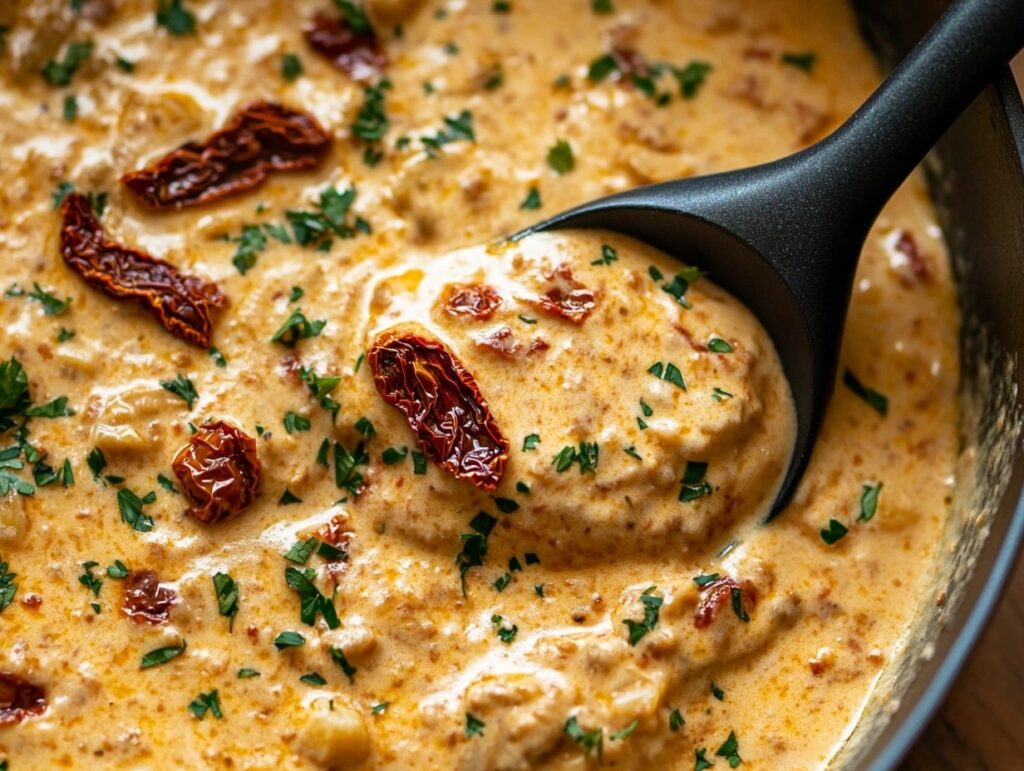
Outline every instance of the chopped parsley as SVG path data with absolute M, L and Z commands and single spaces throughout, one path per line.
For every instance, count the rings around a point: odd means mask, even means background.
M 461 551 L 456 557 L 456 563 L 459 568 L 462 591 L 464 598 L 466 594 L 466 576 L 471 568 L 483 566 L 483 560 L 487 553 L 487 540 L 497 521 L 493 516 L 481 511 L 469 523 L 471 529 L 476 532 L 460 535 L 463 545 Z
M 678 708 L 671 710 L 668 722 L 670 731 L 677 732 L 686 723 Z
M 609 739 L 613 741 L 620 741 L 626 739 L 635 731 L 638 726 L 638 719 L 634 719 L 631 723 L 624 728 L 609 735 Z
M 349 680 L 350 683 L 354 682 L 354 676 L 358 670 L 352 665 L 348 661 L 343 649 L 339 648 L 331 647 L 329 651 L 332 660 L 338 665 Z
M 589 66 L 587 76 L 590 81 L 594 83 L 598 83 L 613 73 L 619 71 L 619 66 L 615 58 L 610 54 L 605 54 L 593 60 Z
M 695 750 L 695 762 L 694 771 L 704 771 L 712 767 L 712 763 L 706 759 L 706 755 L 707 749 L 703 747 Z
M 704 574 L 696 576 L 692 579 L 695 584 L 698 588 L 703 588 L 720 579 L 720 573 L 712 573 L 710 574 Z
M 288 348 L 294 348 L 299 340 L 318 336 L 327 324 L 326 320 L 309 321 L 300 309 L 296 308 L 286 320 L 278 329 L 271 338 L 271 342 L 277 342 Z
M 294 303 L 301 299 L 304 295 L 304 289 L 299 286 L 292 286 L 289 295 L 289 303 Z
M 708 349 L 712 352 L 723 354 L 732 353 L 734 350 L 733 346 L 727 341 L 717 336 L 712 336 L 708 342 Z
M 733 611 L 739 620 L 745 623 L 751 621 L 748 612 L 744 609 L 742 599 L 742 589 L 739 587 L 731 587 L 731 603 Z
M 236 250 L 232 258 L 232 263 L 240 274 L 244 275 L 256 265 L 257 255 L 266 249 L 267 241 L 263 231 L 258 225 L 243 225 L 241 235 L 230 240 L 237 245 Z
M 508 14 L 511 10 L 511 4 L 506 0 L 495 0 L 492 4 L 492 12 L 499 14 Z
M 541 194 L 538 187 L 532 186 L 528 190 L 526 195 L 519 207 L 522 210 L 536 210 L 541 208 L 542 204 Z
M 572 171 L 575 166 L 575 159 L 571 145 L 566 140 L 558 139 L 554 145 L 549 149 L 546 158 L 548 166 L 559 175 L 563 175 Z
M 403 446 L 398 448 L 392 447 L 387 448 L 382 452 L 381 461 L 387 465 L 394 465 L 404 460 L 408 454 L 408 449 Z
M 196 20 L 194 15 L 184 7 L 182 0 L 159 0 L 156 15 L 156 23 L 158 27 L 163 27 L 172 35 L 180 37 L 194 34 Z
M 610 14 L 614 12 L 612 0 L 591 0 L 591 8 L 594 13 L 599 14 Z
M 115 65 L 125 74 L 133 74 L 135 67 L 135 63 L 122 57 L 119 56 L 115 58 Z
M 690 99 L 694 98 L 704 83 L 707 76 L 713 69 L 711 63 L 695 60 L 680 68 L 672 68 L 672 72 L 679 85 L 681 98 Z
M 517 557 L 515 555 L 509 559 L 508 566 L 509 572 L 522 572 L 522 566 Z
M 710 690 L 715 699 L 721 701 L 725 701 L 725 694 L 724 690 L 719 687 L 713 680 L 710 686 Z
M 319 686 L 327 685 L 327 680 L 318 672 L 315 671 L 310 673 L 300 676 L 299 680 L 304 683 Z
M 581 747 L 588 758 L 595 749 L 599 764 L 603 762 L 603 728 L 598 728 L 587 731 L 580 726 L 576 716 L 572 716 L 566 722 L 563 729 L 564 733 Z
M 655 586 L 651 586 L 640 595 L 639 599 L 644 609 L 644 615 L 641 621 L 626 619 L 622 622 L 628 627 L 630 645 L 635 646 L 649 632 L 653 631 L 658 622 L 660 610 L 663 603 L 663 598 L 654 595 Z
M 229 619 L 229 632 L 232 631 L 234 620 L 238 612 L 239 594 L 237 584 L 229 574 L 217 572 L 213 577 L 213 583 L 218 602 L 219 614 Z
M 501 497 L 495 497 L 494 499 L 496 507 L 503 513 L 510 514 L 518 510 L 521 506 L 515 500 Z
M 67 196 L 75 190 L 75 185 L 69 181 L 66 180 L 59 183 L 51 196 L 53 207 L 56 210 L 60 208 Z
M 733 394 L 719 387 L 715 387 L 712 392 L 712 399 L 717 402 L 724 401 L 722 400 L 733 398 Z
M 634 445 L 629 446 L 624 448 L 624 452 L 631 457 L 637 460 L 642 462 L 643 459 L 636 449 Z
M 291 434 L 297 431 L 308 431 L 311 426 L 310 420 L 292 411 L 288 411 L 283 418 L 283 424 L 287 433 Z
M 58 343 L 62 343 L 74 337 L 76 334 L 74 330 L 70 330 L 62 326 L 59 331 L 56 339 Z
M 69 297 L 61 300 L 49 292 L 45 290 L 37 283 L 33 281 L 33 291 L 26 293 L 30 299 L 40 302 L 43 308 L 44 315 L 51 316 L 61 315 L 67 310 L 73 300 Z
M 540 559 L 536 553 L 528 552 L 524 555 L 526 565 L 533 565 L 540 564 Z
M 580 442 L 578 447 L 568 446 L 563 447 L 553 458 L 552 463 L 558 473 L 563 473 L 575 463 L 579 465 L 581 475 L 587 473 L 595 473 L 599 460 L 599 447 L 597 443 Z
M 62 60 L 51 59 L 47 62 L 42 70 L 42 75 L 52 86 L 68 86 L 79 67 L 90 57 L 93 50 L 93 43 L 89 41 L 73 41 L 68 44 Z
M 420 140 L 430 157 L 436 158 L 438 150 L 446 144 L 462 140 L 476 142 L 472 112 L 464 110 L 456 116 L 444 116 L 444 128 L 432 136 L 422 136 Z
M 301 366 L 299 372 L 300 379 L 307 384 L 310 391 L 321 407 L 332 414 L 334 419 L 341 406 L 330 395 L 341 381 L 341 376 L 322 376 Z
M 62 116 L 65 122 L 72 123 L 78 118 L 78 106 L 77 97 L 72 94 L 64 96 L 62 111 Z
M 250 668 L 240 668 L 237 673 L 238 679 L 247 679 L 261 676 L 260 672 L 254 669 Z
M 108 465 L 104 454 L 99 447 L 94 447 L 87 456 L 87 464 L 92 472 L 94 479 L 98 479 L 103 469 Z
M 503 643 L 508 644 L 513 642 L 518 632 L 518 626 L 510 623 L 506 618 L 496 614 L 491 616 L 491 623 L 495 628 L 497 636 Z
M 186 650 L 187 644 L 186 640 L 182 639 L 180 643 L 181 644 L 161 647 L 148 652 L 141 658 L 141 670 L 163 665 L 167 663 L 180 655 Z
M 381 702 L 376 704 L 371 707 L 371 714 L 375 715 L 379 715 L 384 713 L 391 704 L 388 702 Z
M 95 597 L 99 596 L 102 585 L 102 579 L 93 575 L 92 570 L 100 564 L 94 561 L 88 561 L 82 564 L 83 573 L 78 577 L 79 583 L 92 592 Z
M 339 443 L 334 442 L 334 458 L 335 480 L 337 487 L 348 490 L 352 495 L 358 495 L 362 489 L 364 480 L 362 475 L 355 470 L 358 464 L 369 462 L 361 442 L 356 448 L 355 452 L 351 453 Z
M 682 390 L 687 390 L 686 384 L 680 369 L 674 364 L 670 362 L 664 363 L 659 361 L 652 364 L 646 371 L 657 378 L 673 384 Z
M 127 577 L 129 573 L 129 570 L 125 564 L 120 560 L 115 560 L 113 564 L 107 566 L 106 573 L 109 578 L 116 580 L 121 580 Z
M 537 595 L 543 599 L 545 595 L 544 592 L 544 588 L 543 584 L 534 584 L 534 590 Z
M 223 354 L 215 347 L 211 347 L 207 350 L 209 355 L 217 367 L 222 368 L 226 367 L 227 361 Z
M 411 454 L 414 474 L 419 475 L 425 475 L 427 472 L 427 463 L 425 455 L 417 451 L 413 451 Z
M 198 398 L 198 394 L 192 381 L 185 376 L 179 373 L 173 380 L 163 380 L 159 381 L 160 386 L 166 390 L 176 395 L 187 403 L 190 410 L 194 403 Z
M 713 489 L 709 482 L 705 479 L 708 463 L 702 462 L 688 461 L 681 482 L 681 488 L 678 500 L 682 502 L 690 502 L 706 496 L 712 495 Z
M 465 732 L 467 737 L 479 736 L 483 736 L 484 734 L 485 723 L 467 711 L 465 714 L 466 719 Z
M 522 494 L 529 495 L 531 491 L 529 485 L 522 481 L 518 481 L 516 484 L 516 490 Z
M 846 536 L 849 531 L 846 525 L 833 518 L 829 520 L 828 527 L 820 530 L 820 535 L 823 541 L 828 545 L 833 545 Z
M 7 561 L 0 561 L 0 613 L 12 603 L 15 597 L 17 590 L 17 586 L 14 581 L 18 574 L 9 571 L 9 567 Z
M 208 712 L 213 715 L 216 719 L 221 719 L 223 715 L 220 704 L 218 691 L 215 689 L 207 693 L 200 693 L 188 706 L 188 710 L 196 717 L 200 720 L 203 720 Z
M 305 645 L 305 640 L 304 636 L 297 632 L 288 630 L 282 632 L 274 639 L 273 644 L 279 651 L 289 648 L 296 647 L 300 647 Z
M 122 521 L 138 532 L 148 532 L 154 529 L 154 520 L 143 512 L 143 507 L 152 503 L 156 500 L 156 494 L 151 491 L 140 499 L 131 489 L 123 488 L 117 492 L 117 501 Z
M 843 382 L 845 386 L 879 413 L 883 417 L 887 416 L 888 406 L 888 398 L 884 395 L 866 386 L 848 369 L 845 369 L 843 377 Z
M 731 731 L 726 741 L 716 750 L 715 755 L 726 759 L 731 768 L 735 768 L 741 764 L 742 760 L 738 751 L 738 742 L 734 731 Z
M 615 248 L 607 244 L 603 244 L 601 248 L 601 257 L 598 259 L 591 262 L 590 265 L 610 265 L 618 260 L 618 253 Z
M 390 127 L 390 123 L 386 111 L 385 101 L 386 91 L 391 88 L 391 82 L 383 78 L 378 84 L 364 87 L 364 101 L 351 127 L 353 135 L 367 143 L 376 143 L 383 139 Z
M 858 520 L 864 522 L 870 521 L 876 513 L 878 503 L 878 499 L 884 483 L 880 481 L 874 485 L 866 484 L 862 484 L 862 492 L 860 500 L 860 513 Z
M 533 433 L 528 435 L 524 439 L 522 449 L 524 452 L 534 450 L 541 440 L 539 434 Z
M 511 583 L 512 578 L 510 572 L 506 572 L 495 580 L 492 583 L 493 588 L 500 593 Z
M 364 416 L 359 418 L 354 425 L 355 428 L 364 438 L 369 439 L 376 437 L 376 431 L 371 421 L 366 417 Z
M 364 35 L 373 34 L 373 28 L 365 11 L 358 5 L 350 0 L 334 0 L 346 23 L 353 32 L 359 35 Z
M 329 251 L 334 236 L 345 239 L 352 238 L 359 232 L 369 233 L 371 229 L 369 223 L 357 216 L 352 224 L 348 223 L 348 215 L 357 193 L 354 187 L 340 191 L 330 186 L 321 191 L 314 211 L 294 210 L 285 210 L 285 216 L 290 226 L 295 242 L 302 246 L 314 248 L 321 251 Z
M 302 63 L 298 56 L 293 53 L 284 53 L 280 59 L 280 74 L 283 80 L 290 83 L 295 81 L 302 75 L 304 71 Z
M 695 282 L 704 275 L 702 271 L 692 266 L 687 266 L 675 274 L 670 282 L 661 284 L 661 289 L 674 298 L 679 305 L 689 310 L 692 306 L 686 299 L 685 295 L 690 285 Z M 655 282 L 661 282 L 665 276 L 655 267 L 651 266 L 648 273 Z
M 810 74 L 813 70 L 816 62 L 816 54 L 812 52 L 802 52 L 798 53 L 790 52 L 784 52 L 781 56 L 782 63 L 802 70 Z
M 341 625 L 332 599 L 321 594 L 312 581 L 316 574 L 314 570 L 310 568 L 302 571 L 290 566 L 285 568 L 284 572 L 286 583 L 298 594 L 300 601 L 300 620 L 310 626 L 314 625 L 318 615 L 322 616 L 329 629 L 336 629 Z

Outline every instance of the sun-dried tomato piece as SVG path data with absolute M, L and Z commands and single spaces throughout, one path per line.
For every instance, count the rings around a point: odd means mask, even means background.
M 928 264 L 919 249 L 912 233 L 906 230 L 901 230 L 893 246 L 894 250 L 903 256 L 915 278 L 921 281 L 927 281 L 931 278 Z
M 544 311 L 561 317 L 575 324 L 580 324 L 589 316 L 596 304 L 596 296 L 594 292 L 586 288 L 574 278 L 570 266 L 562 263 L 552 271 L 545 272 L 542 277 L 553 286 L 531 301 Z
M 16 724 L 29 717 L 43 714 L 48 707 L 44 689 L 27 681 L 19 676 L 9 672 L 0 671 L 0 726 L 4 726 Z
M 63 220 L 61 236 L 61 252 L 65 263 L 91 285 L 114 297 L 132 299 L 147 307 L 168 331 L 194 345 L 208 349 L 212 332 L 211 312 L 225 304 L 225 299 L 216 285 L 196 277 L 183 274 L 171 264 L 138 250 L 126 247 L 106 239 L 101 225 L 94 215 L 87 196 L 71 192 L 60 207 Z
M 126 616 L 137 623 L 162 624 L 168 621 L 171 608 L 175 604 L 176 596 L 174 590 L 161 584 L 156 573 L 149 570 L 136 572 L 132 570 L 123 582 L 122 611 Z
M 120 180 L 145 206 L 156 210 L 179 209 L 202 204 L 229 195 L 249 190 L 261 184 L 271 171 L 287 171 L 311 168 L 317 166 L 329 149 L 332 137 L 311 114 L 270 102 L 259 101 L 245 105 L 230 118 L 226 125 L 203 142 L 190 142 L 171 152 L 151 166 L 124 175 Z
M 174 459 L 172 467 L 192 505 L 187 513 L 204 523 L 209 524 L 233 517 L 249 506 L 259 490 L 260 465 L 255 439 L 226 422 L 218 421 L 204 424 L 191 438 L 189 444 L 182 448 Z
M 323 543 L 327 544 L 344 553 L 345 557 L 322 555 L 329 562 L 347 559 L 350 544 L 353 533 L 349 526 L 348 518 L 340 515 L 334 517 L 327 523 L 319 528 L 314 535 Z
M 623 45 L 617 45 L 612 48 L 610 54 L 615 61 L 620 73 L 627 78 L 635 74 L 639 76 L 648 76 L 652 73 L 646 60 L 640 53 L 631 47 Z
M 346 73 L 356 80 L 368 80 L 379 74 L 387 66 L 387 58 L 380 45 L 379 40 L 372 29 L 356 32 L 345 19 L 318 12 L 306 25 L 304 29 L 305 38 L 311 48 L 329 60 L 334 67 Z
M 732 600 L 732 593 L 734 589 L 743 589 L 739 600 L 744 611 L 753 606 L 756 602 L 757 597 L 753 586 L 747 582 L 742 585 L 729 576 L 724 576 L 702 588 L 702 595 L 694 615 L 694 626 L 699 629 L 707 628 L 714 620 L 721 605 Z
M 494 288 L 485 284 L 453 284 L 448 287 L 443 303 L 445 310 L 453 316 L 463 316 L 481 320 L 489 320 L 502 304 L 502 299 Z
M 385 401 L 404 414 L 423 452 L 435 463 L 459 479 L 463 479 L 486 491 L 494 491 L 504 475 L 510 444 L 502 434 L 475 380 L 443 343 L 408 332 L 385 332 L 375 341 L 367 356 L 377 389 Z

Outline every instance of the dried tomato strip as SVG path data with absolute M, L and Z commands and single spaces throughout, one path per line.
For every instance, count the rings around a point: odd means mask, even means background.
M 172 588 L 161 585 L 156 572 L 147 571 L 132 571 L 124 581 L 122 601 L 122 613 L 137 623 L 161 624 L 168 622 L 171 609 L 175 603 L 176 594 Z
M 444 308 L 450 315 L 468 317 L 479 320 L 489 320 L 502 304 L 502 299 L 494 288 L 485 284 L 453 284 L 447 288 L 443 303 Z
M 693 618 L 695 627 L 699 629 L 707 628 L 715 619 L 722 604 L 731 601 L 733 589 L 742 589 L 743 591 L 740 602 L 752 604 L 756 603 L 757 596 L 753 586 L 746 582 L 742 586 L 734 579 L 728 576 L 724 576 L 709 584 L 701 590 L 701 597 Z
M 255 439 L 226 422 L 218 421 L 205 424 L 192 436 L 189 444 L 181 449 L 172 463 L 172 467 L 192 505 L 187 512 L 201 522 L 209 524 L 233 517 L 251 504 L 259 490 L 260 465 Z
M 87 197 L 78 193 L 70 193 L 62 203 L 61 253 L 66 264 L 92 286 L 115 297 L 135 300 L 148 308 L 168 331 L 190 343 L 205 348 L 209 347 L 212 331 L 211 312 L 225 304 L 225 299 L 215 284 L 181 273 L 172 265 L 138 250 L 123 246 L 106 239 L 101 225 L 94 215 Z
M 509 452 L 509 442 L 502 434 L 475 380 L 443 343 L 411 333 L 389 332 L 379 336 L 366 357 L 378 391 L 386 402 L 404 414 L 423 452 L 435 463 L 457 478 L 466 480 L 484 491 L 495 491 L 504 474 Z
M 176 209 L 203 204 L 233 194 L 249 190 L 261 184 L 271 171 L 287 171 L 314 168 L 329 150 L 332 137 L 311 114 L 269 102 L 259 101 L 248 104 L 235 113 L 224 127 L 202 143 L 190 142 L 173 151 L 151 166 L 125 175 L 120 180 L 146 207 L 159 210 Z
M 346 73 L 356 80 L 368 80 L 379 74 L 387 66 L 387 59 L 373 30 L 355 31 L 343 18 L 335 17 L 322 12 L 314 15 L 304 28 L 305 38 L 310 47 L 329 61 L 337 69 Z
M 19 676 L 9 672 L 0 671 L 0 727 L 19 723 L 26 718 L 43 714 L 48 706 L 44 689 L 27 681 Z
M 575 278 L 569 265 L 561 264 L 553 270 L 543 274 L 543 278 L 553 286 L 531 301 L 545 312 L 561 317 L 575 324 L 582 324 L 593 310 L 596 304 L 596 293 L 587 288 Z

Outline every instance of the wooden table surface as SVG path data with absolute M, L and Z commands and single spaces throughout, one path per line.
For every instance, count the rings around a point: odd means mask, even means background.
M 1024 771 L 1024 563 L 1019 562 L 992 621 L 944 704 L 905 762 L 903 771 Z M 1019 83 L 1024 87 L 1024 54 L 1014 63 Z

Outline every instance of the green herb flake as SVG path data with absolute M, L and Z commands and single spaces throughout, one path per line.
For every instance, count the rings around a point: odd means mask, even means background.
M 828 527 L 820 530 L 820 535 L 823 541 L 828 545 L 833 545 L 846 536 L 849 531 L 847 527 L 839 521 L 833 518 L 829 520 Z
M 612 0 L 591 0 L 591 8 L 594 13 L 599 14 L 610 14 L 614 12 Z
M 123 580 L 129 575 L 129 568 L 120 560 L 115 560 L 113 564 L 107 566 L 106 573 L 108 577 L 114 580 Z
M 529 485 L 522 481 L 518 481 L 516 484 L 516 491 L 522 494 L 529 495 L 531 491 L 531 489 Z
M 712 573 L 710 574 L 703 574 L 696 576 L 692 579 L 694 583 L 697 587 L 702 589 L 720 579 L 720 573 Z
M 381 702 L 376 704 L 371 707 L 371 714 L 376 715 L 384 714 L 390 705 L 390 703 L 388 702 Z
M 223 354 L 215 347 L 211 347 L 207 350 L 209 355 L 217 367 L 222 368 L 226 367 L 227 361 Z
M 278 501 L 278 505 L 290 505 L 302 502 L 302 499 L 293 493 L 286 487 Z
M 285 568 L 284 574 L 287 585 L 298 594 L 300 602 L 300 621 L 312 627 L 315 623 L 318 615 L 323 617 L 325 622 L 330 629 L 336 629 L 341 625 L 332 598 L 324 596 L 313 583 L 312 579 L 316 574 L 312 568 L 301 571 L 291 566 Z
M 427 461 L 425 455 L 417 451 L 413 451 L 411 454 L 414 474 L 419 475 L 425 475 L 427 472 Z
M 357 673 L 358 669 L 349 663 L 343 649 L 339 648 L 331 647 L 329 651 L 332 660 L 338 665 L 349 680 L 350 683 L 354 682 L 354 675 Z
M 519 207 L 522 210 L 537 210 L 541 208 L 542 204 L 541 194 L 538 187 L 532 185 L 528 190 L 526 195 Z
M 876 512 L 880 493 L 883 487 L 883 482 L 880 481 L 874 485 L 866 484 L 862 484 L 862 491 L 860 501 L 860 513 L 858 520 L 864 522 L 870 521 L 874 516 Z
M 221 719 L 223 715 L 220 704 L 218 691 L 216 689 L 206 693 L 200 693 L 188 706 L 188 710 L 196 717 L 200 720 L 203 720 L 208 712 L 213 715 L 216 719 Z
M 300 647 L 305 645 L 305 640 L 304 636 L 297 632 L 288 630 L 282 632 L 274 639 L 273 644 L 279 651 L 289 648 L 296 647 Z
M 670 732 L 678 732 L 681 727 L 685 725 L 685 721 L 678 708 L 671 710 L 668 721 Z
M 99 597 L 102 585 L 102 580 L 93 575 L 92 571 L 99 563 L 92 561 L 88 561 L 82 564 L 83 573 L 78 578 L 79 583 L 92 592 L 95 597 Z
M 387 465 L 394 465 L 399 463 L 405 459 L 408 454 L 408 449 L 403 446 L 398 448 L 392 447 L 386 448 L 381 455 L 382 462 Z
M 493 588 L 500 593 L 504 591 L 511 582 L 512 578 L 510 573 L 506 572 L 493 581 L 492 584 Z
M 496 614 L 491 616 L 491 622 L 495 629 L 497 636 L 503 643 L 508 644 L 513 642 L 518 632 L 518 626 L 513 624 L 503 617 Z
M 726 741 L 716 750 L 715 755 L 726 759 L 731 768 L 735 768 L 741 764 L 742 760 L 738 751 L 738 742 L 734 731 L 731 731 Z
M 187 643 L 184 638 L 179 645 L 174 645 L 158 648 L 148 652 L 141 658 L 141 670 L 163 665 L 182 654 L 187 649 Z
M 8 562 L 0 560 L 0 613 L 2 613 L 13 601 L 17 592 L 17 586 L 14 581 L 18 574 L 9 571 Z
M 733 394 L 719 387 L 715 387 L 712 392 L 712 399 L 717 402 L 720 402 L 724 400 L 733 398 Z
M 191 409 L 194 403 L 198 398 L 198 394 L 192 381 L 185 376 L 179 373 L 173 380 L 164 380 L 158 381 L 161 387 L 177 396 L 187 403 L 189 409 Z
M 271 338 L 271 342 L 277 342 L 288 348 L 294 348 L 299 340 L 318 336 L 327 324 L 327 320 L 319 320 L 309 321 L 301 310 L 297 307 L 278 329 Z
M 672 73 L 679 85 L 681 98 L 690 99 L 695 97 L 704 83 L 707 76 L 713 69 L 711 64 L 707 62 L 694 60 L 681 68 L 673 68 Z
M 676 386 L 682 390 L 687 390 L 686 384 L 680 369 L 674 364 L 670 362 L 664 363 L 659 361 L 652 364 L 647 370 L 648 373 L 653 375 L 659 379 L 670 383 Z
M 87 464 L 92 472 L 94 479 L 98 479 L 103 469 L 107 466 L 107 462 L 103 452 L 99 447 L 94 447 L 87 456 Z
M 524 452 L 534 450 L 541 441 L 539 434 L 534 433 L 527 435 L 524 439 L 522 449 Z
M 467 737 L 479 736 L 483 736 L 484 734 L 485 723 L 467 711 L 465 714 L 466 719 L 465 732 Z
M 76 121 L 79 109 L 76 95 L 70 94 L 64 97 L 62 109 L 62 116 L 64 121 L 68 123 L 72 123 Z
M 744 609 L 742 599 L 742 589 L 739 587 L 731 587 L 731 604 L 734 613 L 739 620 L 745 623 L 749 622 L 750 618 L 748 612 Z
M 725 354 L 732 353 L 734 350 L 733 346 L 727 341 L 717 336 L 712 336 L 707 344 L 709 350 L 714 353 Z
M 694 771 L 704 771 L 712 767 L 712 763 L 706 759 L 706 755 L 707 749 L 703 747 L 695 750 L 695 762 Z
M 195 16 L 184 7 L 182 0 L 159 0 L 156 15 L 156 23 L 158 27 L 163 27 L 173 36 L 181 37 L 194 34 L 196 21 Z
M 378 84 L 363 87 L 363 103 L 351 127 L 352 135 L 368 143 L 380 142 L 385 136 L 390 127 L 390 122 L 386 112 L 386 91 L 391 88 L 390 80 L 382 79 Z
M 558 139 L 554 145 L 549 149 L 546 158 L 548 166 L 559 175 L 563 175 L 572 171 L 575 166 L 575 159 L 571 145 L 566 140 Z
M 812 52 L 802 52 L 798 53 L 790 52 L 784 52 L 781 56 L 781 62 L 786 65 L 794 67 L 808 73 L 812 72 L 816 63 L 816 54 Z
M 508 514 L 515 513 L 520 507 L 519 503 L 512 499 L 497 497 L 494 499 L 496 507 L 503 513 Z
M 598 728 L 587 731 L 580 726 L 576 716 L 572 716 L 566 722 L 562 731 L 581 747 L 587 757 L 595 750 L 600 765 L 603 761 L 603 728 Z
M 618 260 L 619 258 L 617 250 L 608 244 L 603 244 L 601 249 L 602 253 L 600 258 L 591 262 L 591 265 L 599 266 L 603 265 L 605 266 L 610 265 Z
M 286 431 L 289 435 L 297 431 L 308 431 L 311 426 L 310 420 L 292 411 L 288 411 L 283 418 L 283 424 Z
M 619 66 L 617 60 L 610 54 L 603 54 L 591 62 L 588 69 L 587 79 L 596 84 L 612 74 L 619 71 Z
M 643 458 L 636 450 L 635 446 L 631 445 L 624 448 L 624 452 L 631 457 L 638 461 L 642 462 Z
M 327 680 L 318 672 L 315 671 L 310 673 L 300 676 L 299 680 L 304 683 L 317 686 L 323 686 L 327 684 Z
M 74 330 L 70 330 L 64 327 L 61 327 L 56 338 L 57 342 L 60 343 L 66 342 L 68 340 L 73 338 L 76 334 Z
M 875 410 L 883 417 L 887 416 L 888 406 L 888 398 L 884 395 L 866 386 L 848 369 L 845 369 L 843 377 L 843 382 L 845 386 L 864 401 Z
M 359 418 L 354 425 L 355 428 L 364 438 L 369 439 L 376 437 L 376 431 L 371 421 L 366 417 L 364 416 Z
M 68 86 L 79 67 L 91 56 L 93 49 L 93 43 L 88 41 L 73 41 L 68 44 L 62 60 L 51 59 L 46 63 L 42 71 L 43 77 L 52 85 L 61 87 Z
M 217 572 L 213 577 L 213 584 L 218 602 L 219 614 L 229 619 L 229 632 L 232 631 L 234 620 L 238 612 L 239 594 L 237 584 L 229 574 Z
M 663 598 L 653 595 L 657 587 L 652 586 L 644 591 L 639 598 L 644 610 L 644 616 L 642 621 L 638 621 L 627 619 L 622 622 L 628 627 L 630 645 L 635 646 L 649 632 L 653 631 L 659 620 L 660 609 L 663 603 Z
M 705 496 L 713 495 L 713 489 L 711 485 L 705 478 L 708 464 L 704 462 L 688 461 L 681 482 L 681 487 L 678 499 L 681 502 L 691 502 Z
M 251 678 L 260 677 L 261 673 L 255 669 L 249 668 L 240 668 L 237 673 L 237 679 L 247 679 Z
M 638 726 L 638 719 L 634 719 L 631 723 L 624 728 L 609 735 L 609 739 L 613 741 L 621 741 L 627 738 L 635 731 Z
M 143 512 L 143 507 L 155 501 L 155 494 L 150 493 L 140 499 L 131 489 L 123 488 L 117 492 L 117 501 L 122 521 L 138 532 L 148 532 L 154 529 L 154 520 Z
M 710 691 L 713 696 L 716 700 L 723 701 L 725 700 L 725 694 L 724 690 L 719 687 L 713 680 L 710 685 Z
M 286 82 L 290 83 L 295 81 L 303 74 L 304 70 L 301 60 L 295 53 L 284 53 L 280 59 L 280 74 L 282 79 Z

